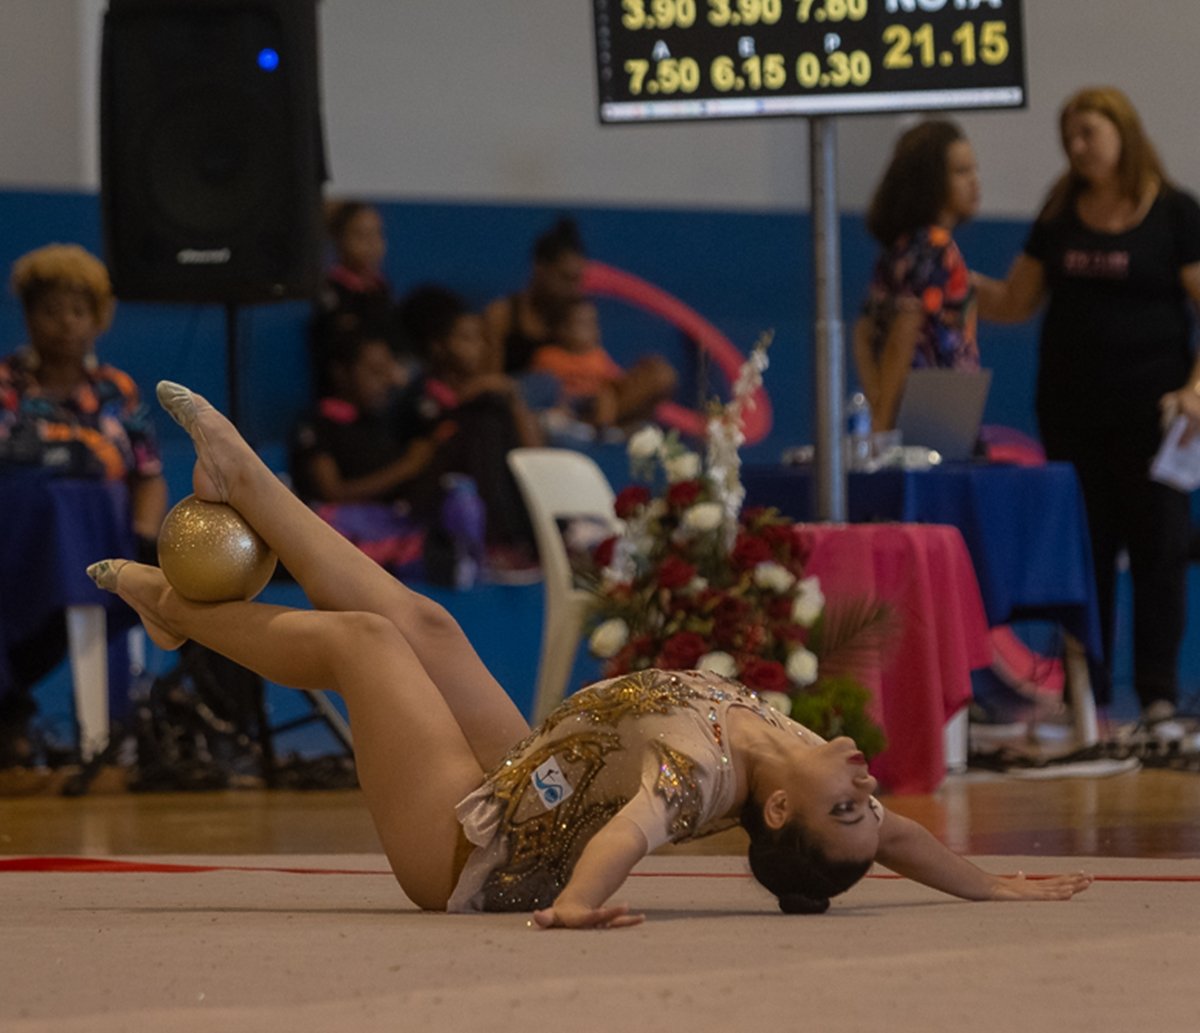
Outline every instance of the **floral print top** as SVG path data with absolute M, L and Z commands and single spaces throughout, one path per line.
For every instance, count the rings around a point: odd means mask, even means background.
M 918 302 L 924 315 L 913 361 L 914 368 L 936 367 L 970 371 L 980 368 L 977 335 L 977 308 L 966 262 L 948 230 L 940 226 L 931 226 L 901 238 L 881 254 L 874 268 L 864 312 L 873 324 L 872 344 L 877 356 L 881 353 L 890 324 L 901 302 L 907 300 Z
M 60 467 L 62 473 L 118 480 L 133 475 L 152 477 L 162 473 L 162 461 L 148 407 L 140 402 L 136 385 L 125 372 L 104 364 L 88 370 L 85 381 L 64 399 L 44 394 L 38 382 L 36 357 L 25 347 L 0 360 L 0 442 L 8 442 L 12 453 L 25 455 L 25 461 Z

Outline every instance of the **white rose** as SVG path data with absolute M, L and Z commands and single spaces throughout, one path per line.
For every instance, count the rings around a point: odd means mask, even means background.
M 786 671 L 790 681 L 799 686 L 807 686 L 816 681 L 818 670 L 818 659 L 816 655 L 804 647 L 798 647 L 790 652 L 786 664 Z
M 610 658 L 620 651 L 629 640 L 629 627 L 622 618 L 612 618 L 600 624 L 592 633 L 589 639 L 589 650 L 594 656 L 604 659 Z
M 668 481 L 674 483 L 695 479 L 701 473 L 701 462 L 698 454 L 687 450 L 665 460 L 663 464 Z
M 682 525 L 686 531 L 697 533 L 708 533 L 720 527 L 724 519 L 724 508 L 717 502 L 702 502 L 689 507 L 682 516 Z
M 798 593 L 793 603 L 792 621 L 804 627 L 811 627 L 821 615 L 825 604 L 825 598 L 820 588 L 818 577 L 812 576 L 801 580 L 798 584 Z
M 727 677 L 732 677 L 736 674 L 737 668 L 735 660 L 729 653 L 721 651 L 714 651 L 702 655 L 697 662 L 697 670 L 710 671 L 720 676 Z
M 789 591 L 795 583 L 795 577 L 782 565 L 773 561 L 756 564 L 753 575 L 753 580 L 757 587 L 780 594 Z
M 647 523 L 661 519 L 667 512 L 667 505 L 666 500 L 660 497 L 655 497 L 646 506 L 643 512 L 643 520 Z
M 760 692 L 759 696 L 762 701 L 786 716 L 790 716 L 792 701 L 790 696 L 784 693 L 774 692 Z
M 652 425 L 647 425 L 630 437 L 627 447 L 627 454 L 631 459 L 640 460 L 648 459 L 656 455 L 663 444 L 664 436 L 660 428 Z

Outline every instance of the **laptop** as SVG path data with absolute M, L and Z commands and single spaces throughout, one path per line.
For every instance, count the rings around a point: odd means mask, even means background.
M 904 446 L 921 446 L 936 450 L 947 461 L 967 460 L 972 457 L 978 438 L 993 371 L 987 369 L 969 372 L 935 368 L 909 370 L 896 422 Z

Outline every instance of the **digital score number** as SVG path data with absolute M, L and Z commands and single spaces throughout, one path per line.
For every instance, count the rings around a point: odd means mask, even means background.
M 594 0 L 600 119 L 603 123 L 956 109 L 1024 107 L 1026 98 L 1021 0 Z

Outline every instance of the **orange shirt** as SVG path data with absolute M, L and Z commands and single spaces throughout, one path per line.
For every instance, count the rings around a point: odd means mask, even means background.
M 596 396 L 605 385 L 618 379 L 623 375 L 623 371 L 601 346 L 597 345 L 585 352 L 574 352 L 557 345 L 546 345 L 537 349 L 532 358 L 531 369 L 548 372 L 558 377 L 567 396 L 571 398 L 588 398 Z

